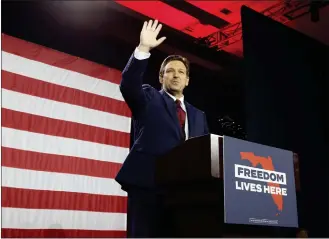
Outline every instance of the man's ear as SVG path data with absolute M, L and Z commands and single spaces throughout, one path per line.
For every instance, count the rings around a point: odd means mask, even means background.
M 190 85 L 189 84 L 189 77 L 187 77 L 186 82 L 186 86 Z
M 159 81 L 161 84 L 162 86 L 163 82 L 163 77 L 159 76 Z

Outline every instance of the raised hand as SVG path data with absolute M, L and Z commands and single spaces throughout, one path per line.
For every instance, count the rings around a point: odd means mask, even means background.
M 166 38 L 167 37 L 162 37 L 159 39 L 157 39 L 157 37 L 162 27 L 162 24 L 158 24 L 158 20 L 155 20 L 154 22 L 151 20 L 148 21 L 150 22 L 144 22 L 142 30 L 140 34 L 140 42 L 138 48 L 139 50 L 144 52 L 148 52 L 152 49 L 160 45 Z

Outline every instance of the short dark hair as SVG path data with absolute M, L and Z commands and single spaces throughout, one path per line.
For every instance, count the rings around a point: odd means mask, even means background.
M 164 75 L 164 71 L 165 67 L 169 62 L 174 61 L 180 61 L 185 65 L 186 69 L 186 75 L 189 76 L 190 63 L 189 63 L 188 59 L 182 56 L 178 55 L 171 55 L 164 59 L 164 60 L 161 65 L 160 69 L 159 74 L 161 77 Z

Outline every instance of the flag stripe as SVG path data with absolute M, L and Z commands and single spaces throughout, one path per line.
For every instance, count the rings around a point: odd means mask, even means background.
M 80 106 L 71 105 L 66 103 L 59 102 L 25 94 L 4 89 L 2 89 L 2 107 L 13 110 L 42 116 L 61 120 L 73 122 L 90 125 L 102 128 L 114 130 L 129 133 L 130 129 L 130 123 L 131 119 L 127 117 L 117 115 L 99 111 L 85 108 Z
M 129 133 L 120 132 L 111 130 L 108 130 L 87 125 L 59 120 L 49 118 L 25 113 L 10 110 L 2 108 L 2 126 L 5 127 L 37 133 L 76 139 L 98 143 L 122 147 L 129 148 L 130 140 Z
M 121 78 L 121 71 L 105 66 L 77 57 L 73 56 L 42 46 L 6 35 L 2 34 L 2 50 L 31 60 L 40 62 L 72 71 L 92 77 L 100 79 L 118 84 Z M 18 62 L 9 62 L 7 58 L 3 58 L 3 62 L 6 61 L 11 64 L 15 64 Z
M 83 193 L 105 195 L 126 196 L 126 192 L 122 191 L 120 185 L 113 179 L 86 176 L 82 175 L 78 175 L 59 173 L 38 171 L 6 167 L 2 167 L 2 186 L 6 187 L 28 189 L 42 190 L 61 191 Z
M 113 230 L 111 231 L 79 230 L 47 229 L 18 229 L 2 228 L 2 237 L 5 238 L 126 238 L 126 231 L 117 231 Z
M 86 159 L 59 155 L 39 153 L 35 152 L 28 151 L 2 147 L 2 166 L 16 168 L 27 169 L 39 171 L 43 171 L 63 173 L 83 175 L 96 177 L 111 178 L 115 178 L 115 177 L 120 169 L 122 164 L 117 163 Z
M 130 141 L 131 113 L 120 91 L 121 71 L 111 68 L 13 37 L 2 34 L 2 88 L 2 105 L 1 109 L 2 119 L 2 172 L 2 237 L 66 238 L 75 237 L 85 238 L 126 237 L 127 205 L 127 194 L 116 181 L 115 178 L 129 152 Z
M 130 110 L 125 102 L 110 98 L 93 94 L 79 90 L 66 87 L 42 81 L 31 78 L 6 71 L 2 71 L 2 88 L 47 99 L 66 103 L 106 112 L 124 116 L 131 117 L 131 113 Z
M 92 212 L 84 211 L 62 210 L 36 209 L 28 209 L 14 208 L 2 207 L 2 214 L 7 216 L 2 217 L 2 228 L 36 229 L 69 229 L 92 230 L 126 230 L 126 214 L 120 213 L 110 213 Z
M 2 207 L 24 208 L 37 209 L 48 209 L 71 210 L 87 211 L 102 212 L 109 212 L 126 213 L 127 205 L 127 197 L 107 195 L 98 195 L 81 193 L 63 192 L 43 190 L 35 190 L 14 188 L 2 187 Z
M 53 66 L 37 61 L 32 60 L 16 55 L 3 51 L 2 52 L 2 70 L 25 76 L 31 78 L 55 84 L 70 88 L 78 89 L 87 92 L 102 96 L 124 101 L 118 85 L 117 83 L 113 83 L 96 78 L 76 72 Z
M 119 163 L 123 163 L 127 155 L 128 155 L 129 149 L 115 146 L 107 145 L 85 141 L 67 138 L 46 135 L 13 129 L 11 128 L 2 127 L 2 146 L 5 147 L 36 152 L 43 153 L 62 155 L 67 156 L 72 156 L 80 158 L 85 158 L 109 162 Z

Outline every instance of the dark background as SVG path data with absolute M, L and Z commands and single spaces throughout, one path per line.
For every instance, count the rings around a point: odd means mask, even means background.
M 298 153 L 300 162 L 301 191 L 298 196 L 300 227 L 307 227 L 310 231 L 310 237 L 319 237 L 328 236 L 329 220 L 328 176 L 329 116 L 329 51 L 328 47 L 298 32 L 292 30 L 244 7 L 242 11 L 242 17 L 244 21 L 244 50 L 246 106 L 246 131 L 248 135 L 248 140 L 259 143 L 293 151 Z

